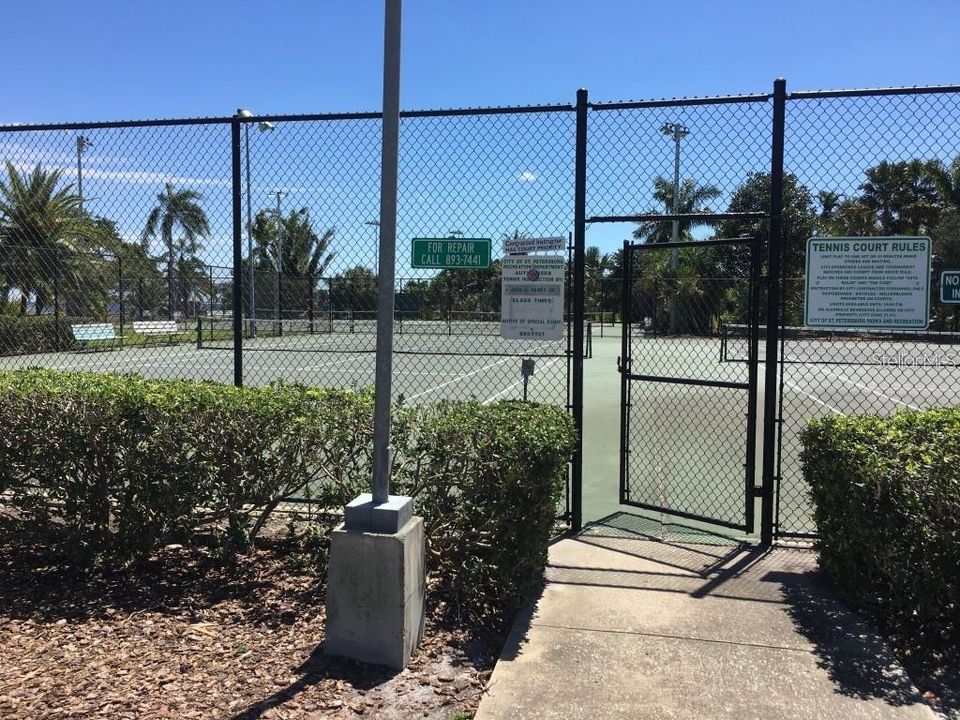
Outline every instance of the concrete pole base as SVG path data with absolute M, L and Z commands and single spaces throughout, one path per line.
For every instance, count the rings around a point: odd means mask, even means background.
M 344 524 L 332 532 L 327 587 L 325 653 L 349 658 L 398 670 L 404 669 L 422 638 L 425 615 L 425 551 L 423 518 L 413 516 L 397 533 L 386 534 L 348 530 Z

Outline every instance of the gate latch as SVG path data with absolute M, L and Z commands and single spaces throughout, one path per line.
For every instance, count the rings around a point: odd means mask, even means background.
M 631 360 L 630 356 L 624 359 L 618 356 L 617 361 L 617 366 L 618 372 L 623 373 L 630 373 Z

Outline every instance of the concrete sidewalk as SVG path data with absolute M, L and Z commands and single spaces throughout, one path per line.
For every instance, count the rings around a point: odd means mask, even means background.
M 778 549 L 764 554 L 705 533 L 657 540 L 658 526 L 634 515 L 618 514 L 552 546 L 545 590 L 537 604 L 518 619 L 491 679 L 489 691 L 479 709 L 476 720 L 674 718 L 789 720 L 931 719 L 936 718 L 875 632 L 841 603 L 817 573 L 815 559 L 810 551 Z

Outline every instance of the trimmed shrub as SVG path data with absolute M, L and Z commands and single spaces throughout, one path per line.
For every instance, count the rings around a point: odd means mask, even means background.
M 14 355 L 62 351 L 75 346 L 71 330 L 71 322 L 81 322 L 75 318 L 57 317 L 50 315 L 14 315 L 0 314 L 0 348 L 4 355 Z
M 347 481 L 372 404 L 371 393 L 280 385 L 263 388 L 238 388 L 194 381 L 149 381 L 137 377 L 33 370 L 0 374 L 0 425 L 6 429 L 0 442 L 0 486 L 13 489 L 13 502 L 36 521 L 60 521 L 74 533 L 78 543 L 95 551 L 113 550 L 125 555 L 148 551 L 162 541 L 182 538 L 204 525 L 225 525 L 235 545 L 246 543 L 282 499 L 301 490 L 308 484 L 323 481 L 328 495 L 348 496 Z
M 852 603 L 877 617 L 896 633 L 935 633 L 942 639 L 960 640 L 960 409 L 940 409 L 918 412 L 902 412 L 891 418 L 830 416 L 811 422 L 802 434 L 804 474 L 811 488 L 819 534 L 817 545 L 822 567 Z
M 133 376 L 27 370 L 0 374 L 0 491 L 9 490 L 13 503 L 40 527 L 52 522 L 66 527 L 79 551 L 124 559 L 148 552 L 161 543 L 186 539 L 203 527 L 227 532 L 233 548 L 248 544 L 283 498 L 296 494 L 309 496 L 317 509 L 339 514 L 344 504 L 369 487 L 372 469 L 373 393 L 368 390 L 331 390 L 283 384 L 259 388 L 238 388 L 205 382 L 149 380 Z M 412 495 L 426 525 L 432 588 L 460 612 L 473 616 L 498 616 L 522 606 L 540 582 L 575 434 L 570 417 L 560 408 L 506 401 L 488 406 L 472 401 L 393 409 L 392 441 L 395 449 L 392 492 Z
M 562 493 L 575 434 L 570 416 L 560 408 L 510 401 L 487 406 L 474 402 L 444 402 L 423 411 L 414 449 L 406 448 L 396 476 L 408 485 L 398 489 L 414 496 L 418 512 L 424 516 L 430 551 L 429 565 L 438 590 L 461 610 L 475 616 L 508 612 L 518 609 L 539 586 L 556 518 L 556 507 Z

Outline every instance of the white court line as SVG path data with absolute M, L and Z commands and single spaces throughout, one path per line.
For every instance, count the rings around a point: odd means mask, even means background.
M 483 371 L 501 364 L 508 361 L 515 360 L 515 357 L 510 356 L 465 374 L 459 375 L 448 381 L 411 396 L 406 397 L 407 400 L 412 400 L 439 389 L 470 376 L 474 375 Z
M 523 380 L 521 380 L 513 383 L 497 393 L 485 399 L 481 404 L 486 405 L 490 403 L 508 392 L 512 389 L 522 384 Z M 555 363 L 560 360 L 564 360 L 567 358 L 558 357 L 546 363 L 541 369 L 541 372 Z
M 834 372 L 828 369 L 824 368 L 825 372 L 847 383 L 872 393 L 882 398 L 904 406 L 914 410 L 920 410 L 923 409 L 900 399 L 883 393 L 869 386 L 850 379 L 843 375 Z
M 784 380 L 783 385 L 787 386 L 818 404 L 828 409 L 837 414 L 844 414 L 842 411 L 821 400 L 817 397 L 811 394 L 806 392 L 797 386 L 789 382 Z

